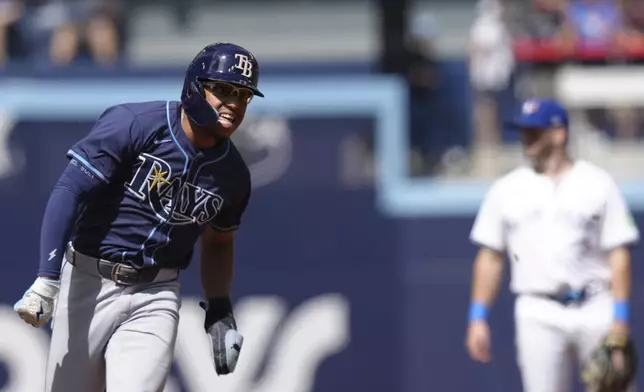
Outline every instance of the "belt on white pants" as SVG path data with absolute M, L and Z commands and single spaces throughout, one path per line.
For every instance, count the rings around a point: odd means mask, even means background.
M 178 279 L 180 269 L 170 268 L 146 267 L 141 269 L 137 269 L 128 264 L 115 262 L 85 255 L 73 249 L 72 243 L 69 243 L 66 249 L 65 255 L 67 262 L 82 271 L 115 282 L 116 284 L 128 286 L 139 284 L 146 284 L 172 281 Z
M 591 283 L 579 289 L 575 289 L 569 288 L 557 293 L 529 293 L 528 295 L 545 298 L 555 301 L 563 305 L 578 305 L 582 304 L 592 297 L 600 292 L 607 290 L 608 286 L 604 284 Z

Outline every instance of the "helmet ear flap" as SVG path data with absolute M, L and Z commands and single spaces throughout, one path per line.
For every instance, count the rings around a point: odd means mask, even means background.
M 203 126 L 208 126 L 213 125 L 218 122 L 219 115 L 216 109 L 211 106 L 207 101 L 203 83 L 198 80 L 192 80 L 187 83 L 185 94 L 185 99 L 182 100 L 186 113 L 191 120 L 198 125 Z
M 205 92 L 203 84 L 202 82 L 198 80 L 194 80 L 189 83 L 188 95 L 191 97 L 194 94 L 196 94 L 201 98 L 205 100 Z

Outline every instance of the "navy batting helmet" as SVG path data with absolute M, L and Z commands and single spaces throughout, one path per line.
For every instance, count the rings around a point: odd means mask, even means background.
M 221 81 L 249 89 L 256 95 L 261 97 L 265 96 L 258 90 L 259 72 L 259 66 L 255 56 L 243 47 L 229 43 L 216 43 L 207 46 L 197 54 L 188 67 L 181 96 L 181 100 L 185 113 L 197 124 L 203 126 L 214 125 L 218 120 L 218 114 L 206 100 L 202 81 L 206 80 Z

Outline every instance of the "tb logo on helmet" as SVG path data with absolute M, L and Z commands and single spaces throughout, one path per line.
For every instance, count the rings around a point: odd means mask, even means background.
M 246 55 L 242 54 L 235 54 L 235 58 L 238 59 L 238 63 L 235 66 L 235 68 L 240 69 L 243 76 L 249 78 L 253 77 L 252 76 L 253 70 L 253 65 L 252 63 Z

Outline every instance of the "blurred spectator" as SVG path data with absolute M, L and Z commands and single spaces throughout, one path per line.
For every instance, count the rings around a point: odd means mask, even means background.
M 573 51 L 574 47 L 574 40 L 567 19 L 568 0 L 527 0 L 513 3 L 513 8 L 508 18 L 511 32 L 515 45 L 520 42 L 521 46 L 515 46 L 522 62 L 521 72 L 517 81 L 519 88 L 518 94 L 520 99 L 524 99 L 530 96 L 550 96 L 554 95 L 553 75 L 557 68 L 557 64 L 551 63 L 547 57 L 543 58 L 542 50 L 544 46 L 548 48 L 550 53 L 564 55 Z M 529 60 L 525 61 L 526 56 Z
M 640 54 L 644 49 L 644 1 L 640 0 L 624 0 L 621 4 L 623 12 L 622 11 L 623 24 L 617 40 L 618 47 L 627 54 L 630 52 L 634 52 Z
M 476 148 L 495 146 L 499 144 L 501 137 L 501 130 L 498 106 L 499 93 L 508 88 L 515 66 L 510 34 L 503 17 L 504 13 L 503 4 L 496 0 L 479 0 L 477 7 L 478 14 L 470 31 L 470 55 L 469 62 L 471 83 L 474 91 L 474 144 Z
M 57 14 L 59 23 L 55 27 L 51 38 L 50 55 L 52 62 L 59 65 L 66 65 L 78 58 L 79 54 L 87 54 L 97 64 L 112 64 L 118 59 L 120 50 L 119 39 L 119 22 L 122 9 L 119 0 L 52 0 L 47 6 L 51 7 L 50 11 L 52 16 Z
M 519 6 L 512 18 L 512 34 L 514 38 L 523 39 L 530 39 L 536 42 L 545 41 L 560 45 L 560 49 L 568 51 L 572 49 L 572 36 L 567 28 L 567 8 L 568 4 L 567 0 L 527 0 L 528 7 Z
M 2 65 L 8 61 L 10 57 L 14 57 L 17 51 L 16 26 L 22 15 L 22 9 L 19 3 L 15 0 L 0 0 L 0 65 Z
M 524 8 L 515 21 L 512 35 L 517 40 L 520 56 L 524 62 L 520 86 L 523 88 L 522 95 L 552 96 L 555 92 L 553 77 L 564 61 L 571 61 L 584 64 L 605 64 L 615 61 L 624 61 L 623 56 L 637 47 L 637 26 L 641 24 L 641 17 L 636 10 L 642 0 L 624 0 L 625 14 L 621 13 L 620 4 L 615 0 L 531 0 L 530 6 Z M 637 134 L 637 113 L 630 108 L 593 108 L 580 111 L 597 129 L 616 134 L 619 138 L 630 139 Z
M 517 32 L 517 35 L 537 39 L 550 39 L 558 37 L 562 34 L 562 29 L 566 20 L 566 2 L 563 0 L 531 0 L 531 6 L 524 10 L 518 27 L 522 30 Z
M 28 58 L 32 64 L 51 63 L 58 65 L 67 65 L 80 58 L 87 57 L 97 64 L 111 64 L 118 59 L 121 49 L 120 29 L 123 24 L 121 18 L 121 0 L 0 0 L 0 64 L 10 58 Z
M 622 27 L 622 20 L 621 11 L 615 0 L 571 0 L 568 10 L 569 25 L 567 28 L 576 41 L 577 49 L 586 51 L 593 50 L 611 50 L 616 38 Z
M 410 111 L 410 131 L 412 154 L 412 170 L 417 174 L 424 173 L 435 162 L 440 158 L 434 151 L 430 151 L 431 145 L 430 140 L 432 125 L 435 121 L 432 117 L 432 100 L 435 96 L 438 80 L 438 63 L 435 52 L 436 22 L 432 17 L 425 16 L 412 19 L 407 36 L 406 45 L 408 57 L 408 70 L 407 77 L 409 89 Z
M 622 61 L 629 51 L 635 49 L 638 44 L 638 37 L 641 33 L 641 25 L 642 21 L 641 0 L 633 1 L 625 1 L 620 4 L 615 0 L 572 0 L 569 8 L 570 30 L 576 41 L 577 49 L 589 53 L 596 51 L 604 53 L 600 63 L 615 60 Z M 585 111 L 591 123 L 604 132 L 612 130 L 617 138 L 623 140 L 631 140 L 637 137 L 638 131 L 638 117 L 637 110 L 632 107 L 616 107 L 607 109 L 589 109 Z M 582 62 L 590 62 L 586 60 Z

